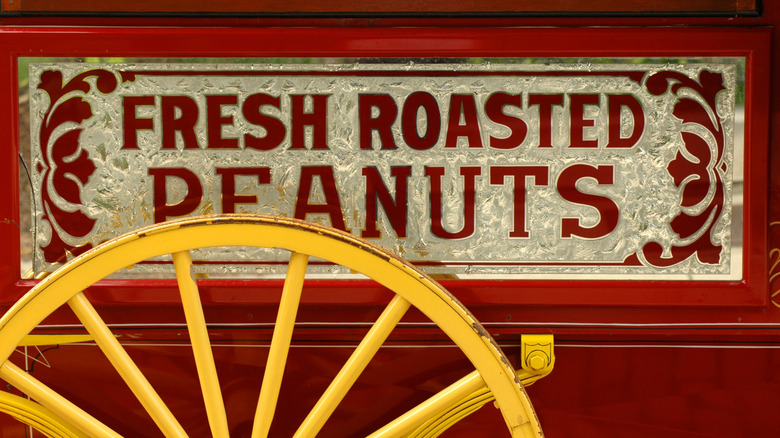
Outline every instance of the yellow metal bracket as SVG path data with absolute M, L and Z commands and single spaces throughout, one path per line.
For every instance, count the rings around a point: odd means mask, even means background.
M 522 369 L 518 371 L 518 376 L 525 387 L 547 375 L 551 372 L 554 366 L 555 359 L 554 354 L 554 340 L 552 335 L 548 335 L 528 334 L 529 335 L 522 335 L 521 345 Z

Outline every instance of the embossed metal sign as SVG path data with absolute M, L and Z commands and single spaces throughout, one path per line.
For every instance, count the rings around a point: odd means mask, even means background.
M 29 66 L 30 120 L 36 270 L 47 268 L 120 233 L 180 216 L 240 212 L 280 215 L 322 222 L 372 240 L 432 272 L 476 278 L 740 279 L 741 275 L 742 107 L 743 59 L 721 58 L 660 61 L 637 59 L 600 60 L 404 60 L 396 63 L 326 60 L 191 63 L 95 62 L 31 62 Z M 224 261 L 203 268 L 222 271 L 229 260 L 246 271 L 272 272 L 275 254 L 207 253 L 203 257 Z

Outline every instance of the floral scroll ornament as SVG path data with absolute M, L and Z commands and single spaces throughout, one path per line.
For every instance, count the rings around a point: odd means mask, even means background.
M 118 84 L 116 77 L 106 70 L 95 69 L 81 73 L 64 84 L 62 72 L 50 70 L 42 72 L 39 88 L 48 94 L 50 101 L 49 107 L 43 117 L 39 134 L 41 159 L 36 168 L 42 179 L 41 189 L 42 219 L 51 225 L 51 239 L 42 249 L 44 260 L 50 263 L 62 263 L 71 255 L 77 255 L 91 248 L 92 244 L 71 245 L 67 240 L 83 238 L 91 232 L 96 221 L 84 213 L 80 190 L 89 180 L 96 168 L 87 151 L 81 148 L 80 139 L 83 128 L 70 129 L 55 137 L 55 131 L 62 127 L 67 129 L 70 124 L 79 125 L 93 116 L 90 104 L 82 98 L 90 92 L 92 85 L 88 78 L 94 77 L 97 90 L 104 94 L 114 91 Z
M 672 112 L 683 124 L 681 135 L 684 146 L 667 166 L 667 170 L 682 194 L 679 214 L 670 223 L 672 230 L 678 235 L 680 243 L 671 247 L 667 256 L 661 244 L 652 241 L 644 245 L 642 252 L 646 260 L 652 265 L 662 267 L 674 265 L 694 256 L 703 264 L 719 264 L 722 247 L 712 241 L 713 230 L 723 212 L 725 201 L 724 182 L 721 175 L 728 170 L 724 157 L 725 134 L 716 106 L 717 94 L 724 89 L 722 74 L 705 71 L 700 72 L 698 82 L 681 73 L 672 71 L 663 71 L 650 75 L 645 84 L 649 93 L 660 96 L 670 90 L 678 99 Z
M 780 308 L 779 298 L 780 292 L 780 285 L 778 285 L 778 280 L 780 280 L 780 248 L 772 248 L 769 254 L 771 265 L 769 272 L 769 277 L 770 299 L 772 303 L 775 307 Z M 777 227 L 780 227 L 780 222 L 770 222 L 770 230 Z

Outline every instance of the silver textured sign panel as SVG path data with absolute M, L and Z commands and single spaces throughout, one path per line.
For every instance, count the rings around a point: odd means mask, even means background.
M 247 62 L 242 63 L 32 62 L 29 67 L 31 168 L 34 192 L 32 214 L 36 237 L 33 259 L 36 270 L 50 270 L 67 257 L 124 232 L 178 216 L 244 212 L 297 217 L 338 227 L 369 239 L 434 273 L 470 278 L 741 279 L 742 103 L 743 59 L 681 59 L 673 63 L 626 59 L 588 63 L 575 60 L 516 60 L 378 63 L 330 60 Z M 200 257 L 221 261 L 204 267 L 216 274 L 230 269 L 262 274 L 276 272 L 286 255 L 275 253 L 209 251 Z

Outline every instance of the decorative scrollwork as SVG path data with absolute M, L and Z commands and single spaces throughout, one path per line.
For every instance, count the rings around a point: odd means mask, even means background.
M 89 180 L 96 168 L 86 150 L 82 149 L 80 143 L 82 128 L 70 129 L 54 139 L 55 129 L 67 123 L 79 125 L 93 116 L 90 104 L 81 97 L 90 92 L 92 85 L 87 79 L 94 76 L 97 90 L 105 94 L 115 91 L 118 83 L 114 74 L 105 70 L 95 69 L 81 73 L 64 84 L 62 72 L 53 70 L 45 71 L 41 74 L 41 82 L 38 88 L 45 91 L 51 100 L 43 119 L 39 135 L 42 161 L 37 167 L 43 181 L 41 185 L 42 219 L 51 225 L 51 238 L 47 245 L 41 248 L 46 262 L 59 263 L 66 261 L 69 254 L 79 254 L 91 248 L 89 243 L 76 246 L 68 244 L 62 236 L 66 235 L 80 238 L 90 234 L 96 221 L 82 211 L 81 189 Z
M 778 279 L 780 279 L 780 248 L 774 248 L 770 250 L 769 255 L 771 265 L 769 271 L 769 276 L 768 283 L 769 281 L 770 300 L 775 307 L 780 308 L 780 297 L 780 284 L 778 284 Z M 780 222 L 770 222 L 770 229 L 780 226 Z
M 664 248 L 658 242 L 649 242 L 641 249 L 645 259 L 654 266 L 666 267 L 679 263 L 695 255 L 700 263 L 715 264 L 720 263 L 721 245 L 712 242 L 712 232 L 723 212 L 725 201 L 724 183 L 721 174 L 728 170 L 724 158 L 725 134 L 716 106 L 716 99 L 719 92 L 725 89 L 722 74 L 702 70 L 697 81 L 679 72 L 664 71 L 651 75 L 645 85 L 650 94 L 661 95 L 669 91 L 679 98 L 672 113 L 683 122 L 682 141 L 685 146 L 667 166 L 667 170 L 682 193 L 680 212 L 670 223 L 672 229 L 684 243 L 670 247 L 671 256 L 664 257 Z M 700 129 L 686 129 L 686 125 L 695 125 Z M 710 135 L 702 135 L 700 127 Z

